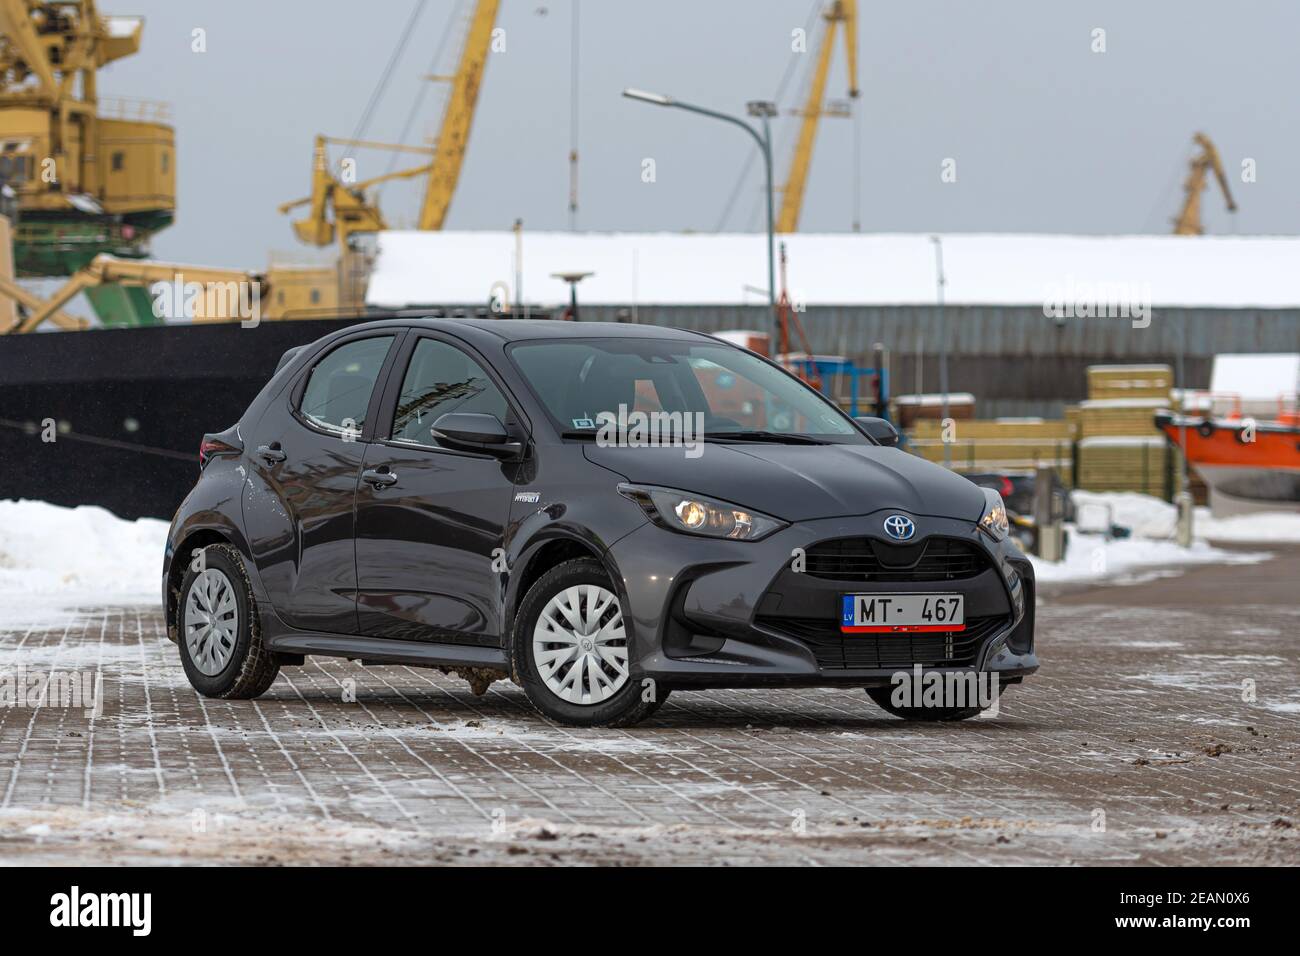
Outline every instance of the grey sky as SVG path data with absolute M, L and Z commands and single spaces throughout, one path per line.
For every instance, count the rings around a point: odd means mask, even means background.
M 885 3 L 860 0 L 861 172 L 864 231 L 1166 232 L 1179 203 L 1192 132 L 1203 128 L 1220 146 L 1241 211 L 1230 218 L 1213 186 L 1206 195 L 1204 217 L 1209 233 L 1294 234 L 1300 217 L 1300 122 L 1296 122 L 1300 5 L 1290 2 L 1179 0 L 1067 3 L 1056 0 L 913 0 Z M 154 244 L 159 259 L 261 269 L 270 251 L 300 249 L 277 203 L 306 194 L 313 134 L 352 134 L 416 0 L 101 0 L 105 13 L 140 13 L 147 17 L 142 52 L 101 72 L 101 93 L 168 100 L 177 130 L 180 195 L 179 221 Z M 580 229 L 714 231 L 753 146 L 739 131 L 707 119 L 623 100 L 620 89 L 635 86 L 742 113 L 746 99 L 772 97 L 791 58 L 791 31 L 808 21 L 812 0 L 581 0 Z M 571 0 L 501 0 L 507 51 L 490 59 L 467 160 L 447 228 L 504 229 L 520 216 L 531 229 L 567 229 Z M 801 227 L 805 231 L 848 231 L 852 222 L 853 122 L 823 120 Z M 429 0 L 366 136 L 390 141 L 399 135 L 442 34 L 470 2 Z M 759 164 L 754 162 L 726 227 L 748 231 L 761 227 Z M 413 224 L 422 183 L 387 187 L 380 203 L 394 227 Z M 417 142 L 437 129 L 444 92 L 439 86 L 430 92 L 407 140 Z M 795 106 L 820 34 L 820 24 L 781 105 Z M 778 126 L 777 179 L 785 179 L 795 119 Z M 387 153 L 357 153 L 362 179 L 389 169 Z M 842 48 L 831 78 L 830 97 L 843 98 L 846 85 Z M 1258 182 L 1241 183 L 1240 162 L 1256 159 Z M 1091 30 L 1106 29 L 1107 53 L 1091 53 Z M 940 163 L 956 158 L 957 183 L 940 182 Z M 191 30 L 207 31 L 207 53 L 191 53 Z M 641 160 L 656 159 L 657 183 L 641 182 Z M 434 71 L 451 72 L 458 36 Z

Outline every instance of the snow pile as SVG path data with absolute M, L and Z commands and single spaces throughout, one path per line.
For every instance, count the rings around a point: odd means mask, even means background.
M 70 508 L 29 500 L 4 500 L 0 502 L 0 593 L 9 607 L 12 598 L 37 595 L 75 597 L 78 601 L 157 602 L 160 598 L 160 578 L 168 523 L 156 519 L 122 520 L 101 507 L 85 506 Z
M 1156 540 L 1137 538 L 1107 541 L 1103 535 L 1079 533 L 1072 529 L 1064 561 L 1053 563 L 1030 557 L 1039 582 L 1096 582 L 1104 580 L 1114 583 L 1139 583 L 1157 576 L 1156 569 L 1168 569 L 1201 564 L 1253 564 L 1268 559 L 1270 554 L 1227 551 L 1213 547 L 1204 541 L 1195 541 L 1191 549 L 1182 549 L 1174 540 Z
M 1150 496 L 1134 493 L 1093 493 L 1076 490 L 1073 494 L 1077 524 L 1069 527 L 1069 539 L 1065 561 L 1053 563 L 1032 559 L 1038 579 L 1047 582 L 1081 582 L 1117 579 L 1117 583 L 1135 583 L 1157 574 L 1157 569 L 1170 569 L 1207 563 L 1248 564 L 1267 560 L 1268 554 L 1230 551 L 1212 546 L 1212 542 L 1258 543 L 1300 543 L 1300 514 L 1288 513 L 1246 514 L 1215 520 L 1207 508 L 1197 508 L 1194 518 L 1195 545 L 1185 550 L 1175 542 L 1176 510 L 1172 504 Z M 1104 532 L 1111 523 L 1130 529 L 1131 538 L 1107 541 Z
M 1157 498 L 1136 493 L 1095 493 L 1075 490 L 1073 496 L 1079 528 L 1085 532 L 1103 530 L 1109 522 L 1130 528 L 1135 538 L 1173 539 L 1176 528 L 1176 510 L 1174 505 Z M 1193 525 L 1196 538 L 1210 541 L 1250 543 L 1300 543 L 1300 513 L 1285 512 L 1245 514 L 1215 519 L 1207 508 L 1196 508 Z
M 1194 520 L 1194 528 L 1196 536 L 1218 542 L 1270 543 L 1300 543 L 1300 513 L 1268 513 L 1244 514 L 1221 518 L 1213 518 L 1208 508 L 1197 508 Z

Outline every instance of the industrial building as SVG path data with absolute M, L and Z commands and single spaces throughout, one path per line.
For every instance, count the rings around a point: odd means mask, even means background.
M 814 350 L 867 360 L 878 342 L 888 351 L 892 394 L 938 390 L 938 351 L 942 326 L 947 325 L 951 390 L 974 393 L 981 418 L 1018 415 L 1060 416 L 1065 405 L 1085 398 L 1087 365 L 1163 362 L 1176 367 L 1181 348 L 1188 387 L 1208 388 L 1213 357 L 1218 353 L 1293 352 L 1300 343 L 1300 237 L 959 235 L 873 234 L 793 234 L 778 237 L 788 252 L 789 295 Z M 568 301 L 569 288 L 559 274 L 590 273 L 576 288 L 583 320 L 641 322 L 707 331 L 772 328 L 772 313 L 767 303 L 765 238 L 758 234 L 639 234 L 638 233 L 380 232 L 366 300 L 369 307 L 502 308 L 515 299 L 550 309 Z M 944 306 L 940 307 L 936 246 L 942 248 Z

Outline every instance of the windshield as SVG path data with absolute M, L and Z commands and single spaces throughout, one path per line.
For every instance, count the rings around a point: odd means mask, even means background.
M 564 433 L 596 431 L 603 421 L 660 413 L 684 413 L 696 421 L 705 439 L 797 442 L 804 440 L 866 444 L 870 443 L 835 406 L 791 376 L 744 350 L 718 343 L 647 339 L 609 338 L 605 339 L 523 342 L 510 349 L 512 359 Z

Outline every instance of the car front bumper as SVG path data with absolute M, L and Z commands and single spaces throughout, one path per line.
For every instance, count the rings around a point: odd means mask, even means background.
M 612 544 L 608 554 L 620 577 L 625 624 L 631 631 L 633 677 L 680 687 L 827 686 L 884 686 L 899 672 L 920 663 L 928 671 L 993 671 L 1006 683 L 1017 682 L 1038 669 L 1033 640 L 1034 577 L 1031 565 L 1009 540 L 994 543 L 970 521 L 914 515 L 918 531 L 909 546 L 941 540 L 979 549 L 984 570 L 956 579 L 909 580 L 896 574 L 850 580 L 793 570 L 801 552 L 806 555 L 820 543 L 841 539 L 872 539 L 889 546 L 880 528 L 887 509 L 867 515 L 800 522 L 757 542 L 729 541 L 679 534 L 648 523 Z M 896 633 L 876 635 L 841 634 L 838 627 L 842 594 L 859 593 L 961 593 L 965 599 L 967 630 L 936 635 Z

